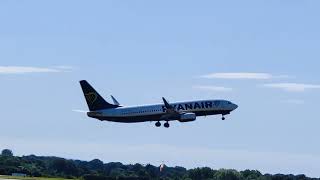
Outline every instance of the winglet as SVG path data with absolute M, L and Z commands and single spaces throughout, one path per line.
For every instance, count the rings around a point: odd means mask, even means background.
M 114 105 L 120 106 L 120 104 L 111 94 L 111 97 L 114 103 Z

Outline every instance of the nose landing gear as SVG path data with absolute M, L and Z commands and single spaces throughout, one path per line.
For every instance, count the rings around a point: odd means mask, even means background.
M 225 120 L 224 114 L 222 117 L 222 120 Z

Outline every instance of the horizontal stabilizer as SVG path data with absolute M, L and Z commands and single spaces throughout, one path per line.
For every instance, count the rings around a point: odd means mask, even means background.
M 75 109 L 71 111 L 81 113 L 87 113 L 89 111 Z

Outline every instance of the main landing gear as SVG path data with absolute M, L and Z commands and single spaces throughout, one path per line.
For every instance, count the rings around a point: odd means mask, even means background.
M 160 127 L 161 125 L 161 123 L 159 121 L 155 123 L 156 128 L 157 127 Z M 168 122 L 166 122 L 165 124 L 164 122 L 164 127 L 167 128 L 171 127 L 170 126 Z
M 168 122 L 166 122 L 165 124 L 164 122 L 164 127 L 167 128 L 171 127 L 170 126 Z
M 157 127 L 160 127 L 161 125 L 161 123 L 159 121 L 155 123 L 156 128 Z
M 226 117 L 222 116 L 222 120 L 225 120 L 225 118 Z

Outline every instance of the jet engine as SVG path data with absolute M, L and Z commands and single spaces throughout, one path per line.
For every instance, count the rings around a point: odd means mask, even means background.
M 196 114 L 194 113 L 183 113 L 185 114 L 181 114 L 180 117 L 179 121 L 182 122 L 188 122 L 196 120 Z

